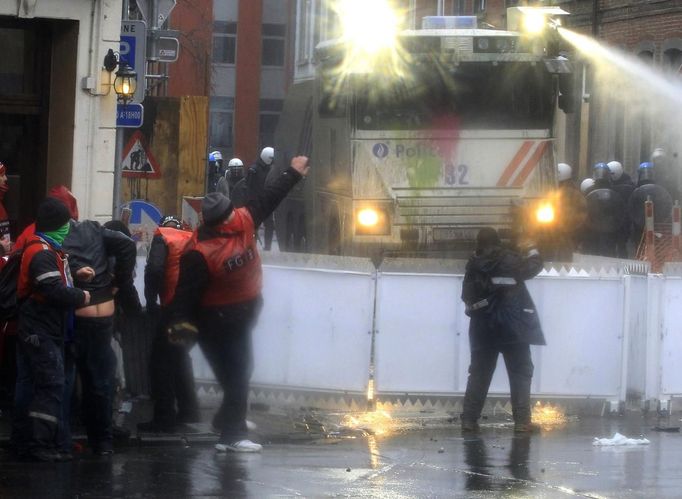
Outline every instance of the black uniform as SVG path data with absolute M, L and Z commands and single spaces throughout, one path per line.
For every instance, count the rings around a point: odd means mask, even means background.
M 249 197 L 257 197 L 262 196 L 265 192 L 266 185 L 268 176 L 271 170 L 272 165 L 267 165 L 260 157 L 256 162 L 249 167 L 246 178 L 246 186 Z M 264 239 L 263 244 L 266 251 L 270 251 L 274 232 L 274 219 L 272 213 L 262 221 L 264 228 Z M 256 224 L 256 232 L 258 230 L 260 223 Z
M 471 360 L 462 416 L 462 422 L 475 423 L 481 414 L 496 365 L 499 352 L 503 354 L 509 377 L 514 422 L 521 425 L 530 423 L 531 412 L 530 403 L 530 388 L 533 370 L 529 344 L 544 345 L 545 341 L 536 309 L 524 283 L 542 270 L 543 263 L 537 250 L 532 250 L 525 257 L 517 252 L 503 248 L 496 242 L 478 250 L 468 261 L 462 291 L 462 298 L 466 305 L 467 314 L 471 317 L 469 331 Z
M 627 242 L 630 238 L 632 231 L 632 222 L 626 210 L 621 228 L 617 231 L 616 238 L 616 253 L 619 258 L 628 258 Z M 635 188 L 634 183 L 631 178 L 627 173 L 622 173 L 621 177 L 617 180 L 613 180 L 612 189 L 618 193 L 627 207 L 631 195 Z

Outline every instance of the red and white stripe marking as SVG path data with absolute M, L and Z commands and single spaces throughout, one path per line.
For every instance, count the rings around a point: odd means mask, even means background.
M 497 183 L 497 187 L 522 187 L 530 175 L 540 162 L 550 142 L 549 141 L 524 141 L 520 148 L 512 159 L 505 168 Z

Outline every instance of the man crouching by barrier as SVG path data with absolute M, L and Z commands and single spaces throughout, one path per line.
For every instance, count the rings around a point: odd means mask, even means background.
M 531 421 L 530 391 L 533 369 L 529 344 L 546 345 L 535 305 L 523 281 L 535 277 L 543 269 L 543 263 L 538 251 L 531 245 L 526 245 L 526 255 L 503 247 L 496 231 L 487 227 L 481 229 L 477 236 L 477 249 L 467 263 L 462 292 L 467 314 L 470 318 L 469 335 L 471 360 L 461 419 L 462 431 L 471 433 L 479 430 L 477 421 L 481 415 L 496 366 L 499 353 L 503 355 L 509 379 L 515 432 L 531 432 L 539 430 Z
M 198 228 L 181 259 L 179 281 L 171 307 L 172 321 L 168 331 L 172 338 L 196 331 L 197 340 L 223 390 L 223 401 L 212 423 L 222 433 L 216 448 L 219 452 L 260 452 L 262 446 L 247 439 L 246 419 L 250 376 L 252 371 L 251 333 L 261 309 L 262 268 L 254 234 L 255 228 L 272 213 L 286 195 L 309 170 L 308 158 L 299 156 L 292 159 L 291 166 L 266 185 L 263 192 L 247 200 L 245 207 L 235 209 L 227 197 L 220 193 L 210 193 L 204 199 L 202 206 L 202 225 Z

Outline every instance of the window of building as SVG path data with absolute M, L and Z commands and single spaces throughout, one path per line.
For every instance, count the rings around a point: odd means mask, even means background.
M 285 50 L 286 26 L 282 24 L 262 24 L 262 66 L 272 66 L 283 67 L 285 59 Z
M 311 55 L 309 50 L 310 42 L 310 24 L 312 16 L 312 0 L 299 0 L 298 7 L 298 21 L 297 26 L 298 38 L 296 42 L 297 46 L 296 51 L 296 60 L 299 65 L 308 62 Z
M 234 64 L 236 57 L 236 40 L 237 26 L 236 22 L 217 21 L 214 23 L 213 46 L 213 62 L 220 64 Z
M 453 11 L 454 9 L 453 15 L 466 15 L 468 12 L 466 6 L 466 0 L 454 0 L 453 5 Z
M 234 99 L 229 97 L 211 97 L 210 104 L 210 138 L 211 148 L 230 149 L 233 147 L 233 121 Z
M 682 75 L 682 50 L 677 48 L 670 48 L 663 53 L 663 65 L 665 70 L 670 72 L 670 73 Z
M 259 128 L 259 139 L 260 147 L 274 146 L 274 137 L 280 115 L 283 108 L 283 101 L 278 99 L 260 99 L 260 105 Z
M 474 0 L 474 13 L 480 13 L 485 12 L 486 8 L 486 0 Z

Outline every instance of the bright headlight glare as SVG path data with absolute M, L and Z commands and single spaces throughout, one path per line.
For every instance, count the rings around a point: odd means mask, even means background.
M 387 0 L 338 0 L 335 5 L 336 10 L 340 18 L 343 32 L 342 36 L 345 41 L 352 46 L 354 50 L 370 55 L 375 54 L 383 49 L 390 49 L 395 46 L 400 24 L 400 19 L 395 10 Z
M 523 27 L 526 32 L 530 34 L 538 34 L 542 32 L 547 25 L 547 21 L 544 15 L 538 12 L 531 12 L 526 12 L 523 18 Z
M 536 219 L 538 223 L 543 224 L 549 224 L 553 222 L 555 218 L 554 207 L 549 203 L 543 203 L 537 208 L 536 213 Z
M 373 227 L 377 225 L 379 221 L 379 214 L 376 209 L 370 208 L 363 208 L 358 212 L 357 217 L 358 222 L 361 226 L 366 227 Z

